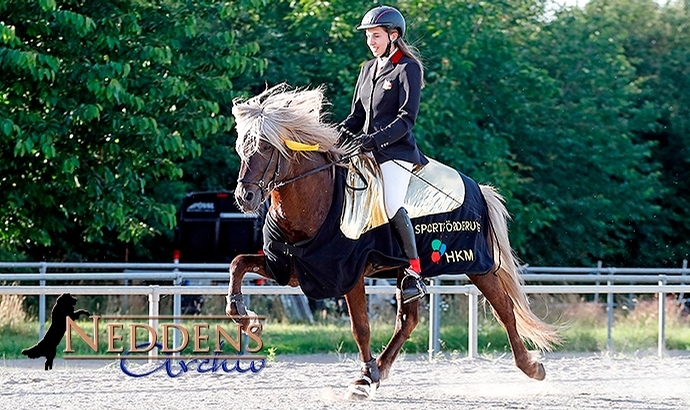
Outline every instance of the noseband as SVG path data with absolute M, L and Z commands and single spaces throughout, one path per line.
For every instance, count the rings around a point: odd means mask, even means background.
M 276 149 L 272 147 L 270 158 L 261 178 L 257 181 L 253 180 L 248 180 L 244 177 L 238 180 L 239 183 L 252 185 L 256 185 L 259 189 L 261 193 L 261 204 L 266 199 L 271 191 L 276 188 L 283 185 L 282 183 L 278 183 L 277 179 L 280 175 L 281 155 L 276 155 Z M 275 159 L 275 170 L 271 178 L 266 182 L 267 175 L 272 166 Z

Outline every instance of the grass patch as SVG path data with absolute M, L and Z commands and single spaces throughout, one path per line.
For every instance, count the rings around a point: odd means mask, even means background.
M 283 316 L 278 317 L 270 315 L 264 325 L 262 340 L 265 347 L 260 354 L 274 354 L 357 353 L 356 345 L 351 334 L 349 320 L 338 318 L 319 319 L 316 324 L 287 323 Z M 581 301 L 570 296 L 550 296 L 542 298 L 534 297 L 532 303 L 535 313 L 547 322 L 561 324 L 564 343 L 555 351 L 570 352 L 597 352 L 606 350 L 607 328 L 606 306 L 598 303 Z M 615 310 L 612 334 L 614 351 L 631 353 L 641 351 L 655 351 L 657 342 L 657 301 L 651 298 L 647 300 L 635 300 L 633 309 L 620 307 Z M 457 296 L 444 297 L 442 306 L 440 338 L 441 348 L 445 353 L 466 353 L 468 342 L 467 313 L 467 297 Z M 33 345 L 38 339 L 38 321 L 15 321 L 0 323 L 0 357 L 7 359 L 23 358 L 20 353 L 22 349 Z M 510 352 L 510 348 L 503 327 L 491 315 L 490 308 L 480 309 L 478 335 L 478 348 L 480 353 Z M 676 303 L 668 302 L 666 316 L 666 348 L 673 350 L 690 350 L 690 317 L 684 315 Z M 394 319 L 393 310 L 383 310 L 371 315 L 371 345 L 374 352 L 381 352 L 393 333 Z M 424 353 L 428 351 L 428 311 L 420 308 L 420 323 L 403 347 L 403 353 Z M 104 325 L 100 333 L 99 351 L 104 352 L 108 348 Z M 78 354 L 94 354 L 80 339 L 75 345 Z M 77 322 L 88 334 L 92 334 L 92 322 L 86 318 Z M 58 348 L 58 357 L 63 357 L 64 340 Z M 261 315 L 263 309 L 256 309 Z

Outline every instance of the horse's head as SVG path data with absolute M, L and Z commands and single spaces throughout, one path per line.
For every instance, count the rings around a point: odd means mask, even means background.
M 235 190 L 235 198 L 237 203 L 243 212 L 255 212 L 267 198 L 271 191 L 277 186 L 278 180 L 282 171 L 286 171 L 285 165 L 290 165 L 288 161 L 281 157 L 282 154 L 267 141 L 260 139 L 258 145 L 257 151 L 245 160 L 242 160 L 239 173 L 237 187 Z
M 334 126 L 324 123 L 321 111 L 324 100 L 323 91 L 319 88 L 312 90 L 287 90 L 286 86 L 281 84 L 245 101 L 235 100 L 232 112 L 235 118 L 238 137 L 236 143 L 236 150 L 241 160 L 241 164 L 235 196 L 238 205 L 245 212 L 255 212 L 267 198 L 271 191 L 279 186 L 281 182 L 292 176 L 292 164 L 301 158 L 305 158 L 308 151 L 327 152 L 333 150 L 338 137 Z

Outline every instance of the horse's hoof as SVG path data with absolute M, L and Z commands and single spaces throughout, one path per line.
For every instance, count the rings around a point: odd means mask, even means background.
M 257 314 L 253 311 L 246 309 L 247 315 L 241 322 L 241 328 L 244 333 L 247 334 L 251 333 L 261 338 L 263 327 L 259 319 Z
M 365 400 L 373 397 L 373 396 L 380 384 L 381 378 L 376 358 L 372 358 L 368 361 L 362 363 L 361 374 L 359 378 L 351 383 L 348 389 L 346 396 L 346 400 Z
M 369 377 L 365 375 L 362 375 L 361 378 L 351 383 L 348 387 L 346 395 L 346 400 L 365 400 L 373 398 L 379 383 L 373 383 Z
M 537 371 L 536 373 L 532 378 L 540 381 L 545 379 L 546 375 L 545 369 L 542 363 L 537 363 Z

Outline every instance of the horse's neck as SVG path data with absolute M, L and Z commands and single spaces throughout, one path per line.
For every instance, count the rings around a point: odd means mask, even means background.
M 271 205 L 269 212 L 283 232 L 289 242 L 293 243 L 311 238 L 316 234 L 323 223 L 330 209 L 333 200 L 334 180 L 334 170 L 332 167 L 297 180 L 273 191 L 271 198 Z M 299 163 L 292 163 L 287 178 L 292 178 L 326 164 L 328 160 L 324 154 L 317 154 L 309 157 L 314 161 L 302 159 Z

